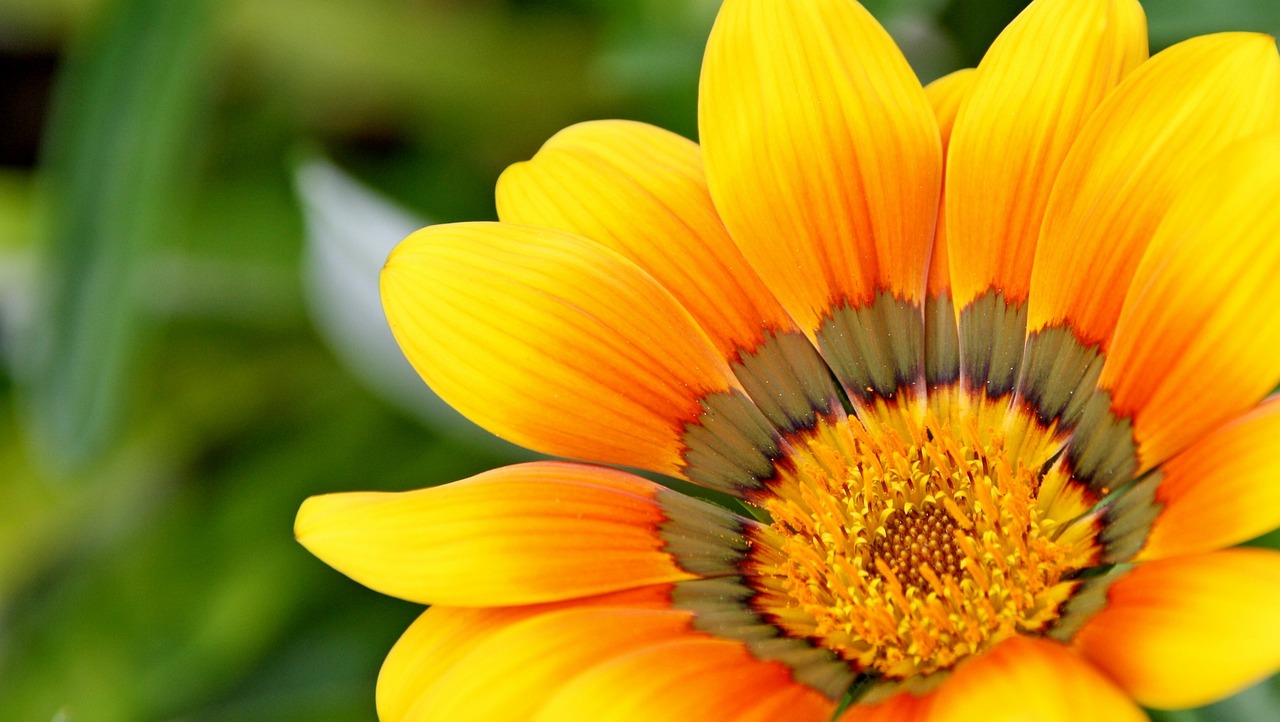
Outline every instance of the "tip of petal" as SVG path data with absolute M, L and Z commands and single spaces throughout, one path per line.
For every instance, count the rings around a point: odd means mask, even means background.
M 1213 49 L 1223 61 L 1230 60 L 1244 64 L 1246 68 L 1255 64 L 1276 64 L 1278 60 L 1276 39 L 1268 34 L 1256 32 L 1222 32 L 1192 38 L 1179 45 L 1196 43 Z
M 341 512 L 352 504 L 353 497 L 366 495 L 362 493 L 339 493 L 314 496 L 307 498 L 300 507 L 294 521 L 294 536 L 299 543 L 317 557 L 329 563 L 327 555 L 336 536 L 344 531 L 351 532 L 347 517 Z
M 382 296 L 386 299 L 388 289 L 399 285 L 398 282 L 403 280 L 404 260 L 409 240 L 414 238 L 422 231 L 418 231 L 403 240 L 393 248 L 386 258 L 380 271 L 379 283 Z
M 1231 43 L 1249 47 L 1264 48 L 1274 51 L 1276 47 L 1276 38 L 1269 34 L 1260 32 L 1253 32 L 1241 31 L 1239 32 L 1227 32 L 1215 34 L 1218 36 Z

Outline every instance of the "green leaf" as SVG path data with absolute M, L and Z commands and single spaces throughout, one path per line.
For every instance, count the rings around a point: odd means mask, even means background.
M 206 92 L 211 6 L 208 0 L 125 0 L 110 4 L 80 44 L 72 48 L 56 95 L 45 154 L 49 234 L 38 310 L 21 349 L 19 380 L 34 441 L 53 467 L 66 472 L 82 467 L 98 456 L 114 439 L 127 401 L 141 328 L 137 294 L 140 260 L 166 229 L 166 222 L 181 199 L 182 180 L 190 176 L 192 137 Z

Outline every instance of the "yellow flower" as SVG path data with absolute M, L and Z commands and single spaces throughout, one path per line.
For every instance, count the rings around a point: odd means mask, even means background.
M 649 125 L 608 120 L 569 127 L 498 181 L 499 222 L 435 226 L 412 235 L 391 255 L 381 278 L 386 313 L 405 353 L 435 392 L 489 430 L 540 452 L 680 477 L 738 498 L 738 514 L 613 468 L 556 461 L 513 466 L 426 491 L 327 495 L 307 500 L 297 517 L 297 538 L 318 557 L 371 588 L 431 606 L 392 649 L 378 683 L 382 720 L 828 720 L 852 697 L 840 720 L 1141 720 L 1139 704 L 1170 709 L 1201 704 L 1228 694 L 1280 667 L 1280 553 L 1226 548 L 1280 525 L 1280 401 L 1262 400 L 1280 379 L 1280 64 L 1272 38 L 1243 32 L 1194 38 L 1147 59 L 1145 16 L 1133 0 L 1037 0 L 1002 33 L 980 65 L 922 88 L 884 29 L 852 0 L 727 0 L 709 40 L 700 87 L 700 146 Z

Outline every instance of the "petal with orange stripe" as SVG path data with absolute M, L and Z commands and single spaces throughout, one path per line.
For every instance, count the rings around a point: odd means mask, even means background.
M 432 607 L 419 616 L 392 648 L 382 667 L 377 684 L 376 703 L 379 719 L 383 722 L 403 722 L 420 697 L 422 691 L 468 652 L 490 637 L 514 623 L 538 614 L 535 607 L 495 608 L 472 608 Z
M 1225 33 L 1194 38 L 1164 50 L 1127 77 L 1094 115 L 1074 143 L 1055 184 L 1036 252 L 1029 303 L 1028 330 L 1066 323 L 1084 345 L 1107 345 L 1138 262 L 1173 198 L 1205 164 L 1234 141 L 1280 127 L 1280 60 L 1273 38 L 1252 33 Z
M 474 644 L 441 675 L 423 686 L 414 705 L 403 718 L 407 722 L 489 722 L 493 720 L 527 721 L 568 681 L 582 671 L 611 658 L 665 641 L 692 637 L 687 611 L 584 607 L 546 613 L 510 625 Z
M 827 367 L 733 243 L 714 208 L 707 187 L 700 148 L 692 142 L 655 126 L 623 121 L 593 121 L 572 126 L 554 135 L 531 160 L 509 167 L 498 182 L 497 207 L 503 221 L 561 229 L 595 240 L 626 257 L 657 279 L 694 318 L 730 364 L 744 388 L 776 425 L 791 428 L 812 426 L 816 418 L 839 410 L 839 396 Z
M 982 655 L 961 664 L 936 693 L 929 722 L 1072 722 L 1083 719 L 1100 722 L 1145 722 L 1146 716 L 1122 691 L 1089 664 L 1058 643 L 1030 637 L 1011 637 Z
M 1028 308 L 1028 336 L 1018 388 L 1019 397 L 1059 441 L 1078 423 L 1101 373 L 1103 358 L 1138 263 L 1175 195 L 1204 165 L 1235 140 L 1275 129 L 1280 118 L 1280 58 L 1271 39 L 1257 34 L 1231 33 L 1195 38 L 1163 51 L 1127 77 L 1094 114 L 1071 149 L 1054 187 L 1035 258 Z
M 936 694 L 932 693 L 919 696 L 906 692 L 902 692 L 874 704 L 853 704 L 838 718 L 837 722 L 933 722 L 931 712 Z
M 1093 399 L 1067 451 L 1076 475 L 1101 488 L 1111 487 L 1164 461 L 1207 432 L 1252 408 L 1280 381 L 1280 316 L 1273 311 L 1280 302 L 1280 245 L 1274 241 L 1280 234 L 1280 135 L 1272 134 L 1237 143 L 1209 164 L 1174 200 L 1138 267 L 1098 383 L 1104 392 Z M 1136 443 L 1136 461 L 1116 469 L 1107 462 L 1116 447 Z
M 658 279 L 691 314 L 725 356 L 759 346 L 767 329 L 790 330 L 794 323 L 743 258 L 716 213 L 708 191 L 699 146 L 685 138 L 653 126 L 627 121 L 592 121 L 571 126 L 554 135 L 531 160 L 510 166 L 499 179 L 496 196 L 499 215 L 504 222 L 550 227 L 572 232 L 600 242 L 632 261 Z
M 1231 33 L 1199 37 L 1167 49 L 1129 75 L 1095 113 L 1072 148 L 1055 185 L 1037 249 L 1028 308 L 1028 336 L 1019 393 L 1044 420 L 1056 420 L 1059 435 L 1075 425 L 1102 368 L 1103 358 L 1135 270 L 1156 228 L 1176 194 L 1209 161 L 1235 140 L 1275 129 L 1280 121 L 1280 58 L 1271 39 L 1257 34 Z
M 930 390 L 930 402 L 938 418 L 949 418 L 951 405 L 942 401 L 951 394 L 938 388 L 958 381 L 959 371 L 958 334 L 951 288 L 946 228 L 945 205 L 946 188 L 944 183 L 929 268 L 925 309 L 925 362 L 926 380 Z M 944 157 L 947 151 L 956 116 L 963 100 L 971 91 L 975 74 L 974 69 L 963 69 L 939 78 L 924 88 L 937 120 Z
M 562 231 L 498 223 L 470 223 L 428 227 L 409 237 L 393 252 L 382 273 L 382 298 L 392 330 L 409 360 L 440 396 L 471 419 L 504 438 L 542 452 L 696 478 L 729 491 L 769 475 L 773 427 L 746 399 L 722 355 L 669 292 L 633 263 L 596 242 Z M 714 479 L 701 477 L 690 454 L 721 464 Z M 711 441 L 686 439 L 690 426 Z
M 925 93 L 936 116 L 944 158 L 948 150 L 956 118 L 963 100 L 971 93 L 976 75 L 975 69 L 969 68 L 956 71 L 937 79 L 925 86 Z M 927 292 L 931 297 L 951 293 L 950 263 L 947 252 L 945 213 L 945 201 L 938 206 L 938 220 L 935 226 L 935 236 L 927 280 Z M 946 196 L 945 183 L 942 190 L 942 198 Z
M 1161 477 L 1154 499 L 1161 507 L 1139 559 L 1144 560 L 1215 550 L 1245 541 L 1280 527 L 1280 459 L 1274 450 L 1275 439 L 1280 438 L 1280 397 L 1273 397 L 1255 410 L 1217 430 L 1163 464 L 1157 472 Z
M 1167 709 L 1195 707 L 1227 696 L 1280 669 L 1280 617 L 1275 612 L 1276 599 L 1280 597 L 1280 553 L 1262 549 L 1234 549 L 1140 564 L 1109 587 L 1107 607 L 1089 620 L 1073 640 L 1074 647 L 1145 706 Z
M 564 602 L 495 608 L 467 608 L 434 606 L 422 613 L 410 626 L 391 649 L 378 676 L 376 699 L 379 718 L 383 722 L 405 722 L 413 711 L 415 717 L 428 711 L 421 699 L 456 665 L 492 637 L 516 624 L 532 618 L 569 609 L 600 607 L 636 610 L 660 610 L 668 608 L 670 603 L 670 585 L 656 585 Z
M 978 67 L 972 90 L 959 110 L 948 151 L 945 202 L 952 289 L 959 315 L 962 374 L 971 388 L 986 388 L 989 395 L 997 398 L 1013 390 L 1025 338 L 1025 308 L 1037 238 L 1053 183 L 1076 135 L 1105 97 L 1147 55 L 1145 18 L 1136 0 L 1035 0 L 1000 34 Z
M 498 469 L 452 484 L 408 492 L 364 492 L 321 495 L 305 501 L 294 527 L 299 541 L 319 558 L 357 581 L 383 593 L 417 602 L 464 606 L 500 606 L 555 601 L 732 572 L 731 563 L 745 547 L 737 517 L 707 503 L 679 495 L 642 478 L 612 469 L 560 462 L 537 462 Z
M 800 720 L 817 719 L 826 722 L 830 716 L 831 702 L 803 684 L 793 684 L 782 686 L 766 694 L 743 712 L 731 718 L 730 722 L 775 722 L 782 719 L 796 719 Z
M 797 722 L 826 722 L 836 703 L 792 681 L 785 665 L 777 662 L 762 662 L 752 657 L 740 643 L 710 638 L 694 638 L 658 644 L 600 664 L 569 681 L 533 718 L 539 722 L 559 722 L 570 719 L 588 719 L 598 722 L 649 722 L 655 719 L 712 719 L 730 722 L 760 720 L 765 713 L 775 712 L 778 698 L 789 704 L 785 718 Z
M 936 123 L 922 88 L 891 38 L 859 4 L 845 0 L 778 2 L 730 0 L 723 5 L 707 46 L 700 87 L 699 126 L 711 195 L 736 244 L 803 329 L 818 340 L 823 353 L 851 396 L 888 395 L 921 376 L 923 333 L 920 314 L 941 178 L 941 158 Z

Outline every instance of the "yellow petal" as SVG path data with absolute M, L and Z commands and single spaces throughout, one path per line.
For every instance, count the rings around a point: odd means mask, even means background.
M 722 7 L 708 43 L 700 86 L 699 125 L 712 197 L 731 234 L 761 276 L 805 331 L 814 331 L 834 305 L 867 305 L 881 289 L 910 302 L 922 300 L 940 181 L 941 161 L 936 123 L 918 81 L 890 37 L 861 6 L 848 0 L 769 1 L 729 0 Z
M 937 692 L 929 722 L 1075 722 L 1080 719 L 1095 722 L 1145 722 L 1146 716 L 1122 691 L 1086 662 L 1058 643 L 1038 638 L 1012 637 L 984 654 L 961 664 Z
M 978 67 L 972 91 L 960 109 L 948 149 L 946 206 L 952 282 L 957 308 L 962 310 L 989 289 L 1004 293 L 1005 301 L 1016 304 L 1026 299 L 1036 241 L 1051 188 L 1069 148 L 1087 119 L 1122 78 L 1147 57 L 1146 28 L 1142 9 L 1135 0 L 1035 0 L 997 38 Z
M 480 425 L 509 440 L 545 453 L 644 468 L 673 475 L 681 473 L 684 426 L 698 418 L 701 399 L 737 386 L 726 363 L 683 308 L 654 279 L 626 259 L 592 241 L 563 232 L 506 224 L 473 223 L 429 227 L 410 236 L 393 253 L 382 273 L 382 296 L 390 325 L 407 357 L 431 387 L 446 401 Z
M 726 356 L 759 346 L 767 329 L 790 330 L 795 325 L 736 248 L 716 213 L 707 188 L 700 150 L 695 143 L 654 126 L 624 121 L 597 121 L 575 125 L 554 135 L 530 161 L 511 166 L 502 174 L 497 187 L 498 212 L 503 221 L 566 230 L 601 242 L 652 274 L 691 314 Z
M 926 85 L 924 89 L 926 97 L 934 113 L 938 125 L 942 150 L 945 157 L 952 133 L 956 117 L 963 102 L 971 93 L 976 76 L 974 68 L 964 68 L 940 77 Z
M 601 607 L 613 609 L 660 610 L 670 607 L 671 585 L 657 585 L 570 601 L 513 607 L 483 608 L 432 607 L 419 616 L 392 648 L 379 673 L 376 692 L 378 714 L 381 722 L 403 722 L 412 710 L 421 711 L 420 700 L 457 664 L 492 637 L 518 623 L 532 618 L 565 610 Z
M 1175 195 L 1210 160 L 1233 141 L 1280 127 L 1280 60 L 1273 38 L 1259 34 L 1225 33 L 1194 38 L 1165 50 L 1128 76 L 1096 112 L 1073 145 L 1055 184 L 1036 253 L 1028 312 L 1029 331 L 1066 322 L 1082 343 L 1107 345 L 1133 274 L 1156 228 Z
M 466 606 L 499 606 L 560 600 L 697 577 L 679 568 L 658 529 L 668 518 L 657 498 L 664 487 L 617 470 L 558 462 L 537 462 L 492 470 L 460 482 L 409 492 L 357 492 L 310 497 L 301 507 L 294 527 L 298 541 L 322 560 L 357 581 L 383 593 L 421 603 Z
M 379 675 L 376 696 L 378 716 L 382 722 L 402 722 L 421 694 L 422 690 L 468 652 L 499 631 L 520 620 L 538 614 L 535 607 L 472 609 L 445 607 L 432 607 L 419 616 L 390 651 Z
M 729 364 L 744 389 L 776 425 L 786 429 L 811 426 L 816 417 L 840 412 L 839 395 L 828 368 L 733 243 L 715 211 L 707 189 L 700 149 L 692 142 L 652 126 L 622 121 L 600 121 L 574 125 L 551 138 L 532 160 L 509 167 L 498 183 L 498 211 L 504 221 L 549 227 L 574 232 L 609 247 L 654 276 L 694 318 Z
M 835 703 L 792 681 L 786 666 L 776 662 L 761 662 L 750 655 L 741 643 L 709 638 L 679 640 L 653 646 L 605 662 L 572 679 L 533 718 L 539 722 L 563 722 L 567 720 L 591 720 L 595 722 L 651 722 L 655 719 L 744 721 L 761 719 L 761 710 L 773 711 L 778 696 L 791 702 L 784 719 L 796 722 L 826 722 Z
M 969 391 L 982 392 L 1000 409 L 1007 405 L 1004 397 L 1015 391 L 1026 341 L 1026 302 L 1036 241 L 1051 188 L 1068 150 L 1084 123 L 1114 86 L 1146 57 L 1145 19 L 1136 0 L 1035 0 L 1001 33 L 977 68 L 973 88 L 961 106 L 949 144 L 946 175 L 945 215 L 953 301 L 958 321 L 960 376 Z M 986 415 L 984 399 L 977 397 L 978 415 Z
M 1280 299 L 1280 189 L 1280 135 L 1270 135 L 1237 144 L 1205 167 L 1174 201 L 1140 263 L 1120 317 L 1099 385 L 1111 393 L 1111 409 L 1119 418 L 1131 418 L 1142 471 L 1164 461 L 1204 433 L 1247 411 L 1275 386 L 1280 377 Z
M 424 685 L 416 702 L 404 717 L 405 722 L 490 722 L 497 720 L 516 722 L 528 719 L 569 680 L 584 670 L 618 656 L 665 641 L 689 637 L 690 613 L 681 611 L 588 607 L 546 613 L 514 623 L 469 646 L 467 653 L 454 661 L 444 673 Z
M 1156 491 L 1156 501 L 1163 506 L 1139 559 L 1144 560 L 1215 550 L 1248 540 L 1280 526 L 1280 456 L 1275 453 L 1275 440 L 1280 438 L 1280 396 L 1265 403 L 1257 409 L 1210 434 L 1160 467 L 1161 481 Z
M 962 102 L 971 92 L 976 75 L 974 69 L 962 69 L 937 79 L 925 87 L 926 95 L 934 111 L 939 129 L 944 158 L 948 148 L 956 117 Z M 937 296 L 950 291 L 950 272 L 946 240 L 945 201 L 939 204 L 935 238 L 930 262 L 927 288 L 930 296 Z M 945 184 L 941 195 L 946 198 Z
M 938 388 L 952 385 L 959 377 L 958 336 L 954 305 L 952 299 L 945 213 L 946 188 L 944 183 L 938 214 L 927 280 L 927 295 L 925 307 L 925 359 L 926 379 L 930 389 L 930 400 L 935 414 L 942 419 L 949 418 L 950 398 L 953 392 Z M 956 116 L 962 102 L 972 89 L 975 73 L 974 69 L 963 69 L 938 79 L 926 86 L 925 91 L 937 119 L 944 157 L 948 147 Z
M 1260 549 L 1236 549 L 1141 564 L 1113 584 L 1108 591 L 1108 605 L 1083 627 L 1072 642 L 1076 648 L 1145 706 L 1170 709 L 1199 706 L 1227 696 L 1280 669 L 1280 615 L 1276 614 L 1276 599 L 1280 597 L 1280 553 Z

